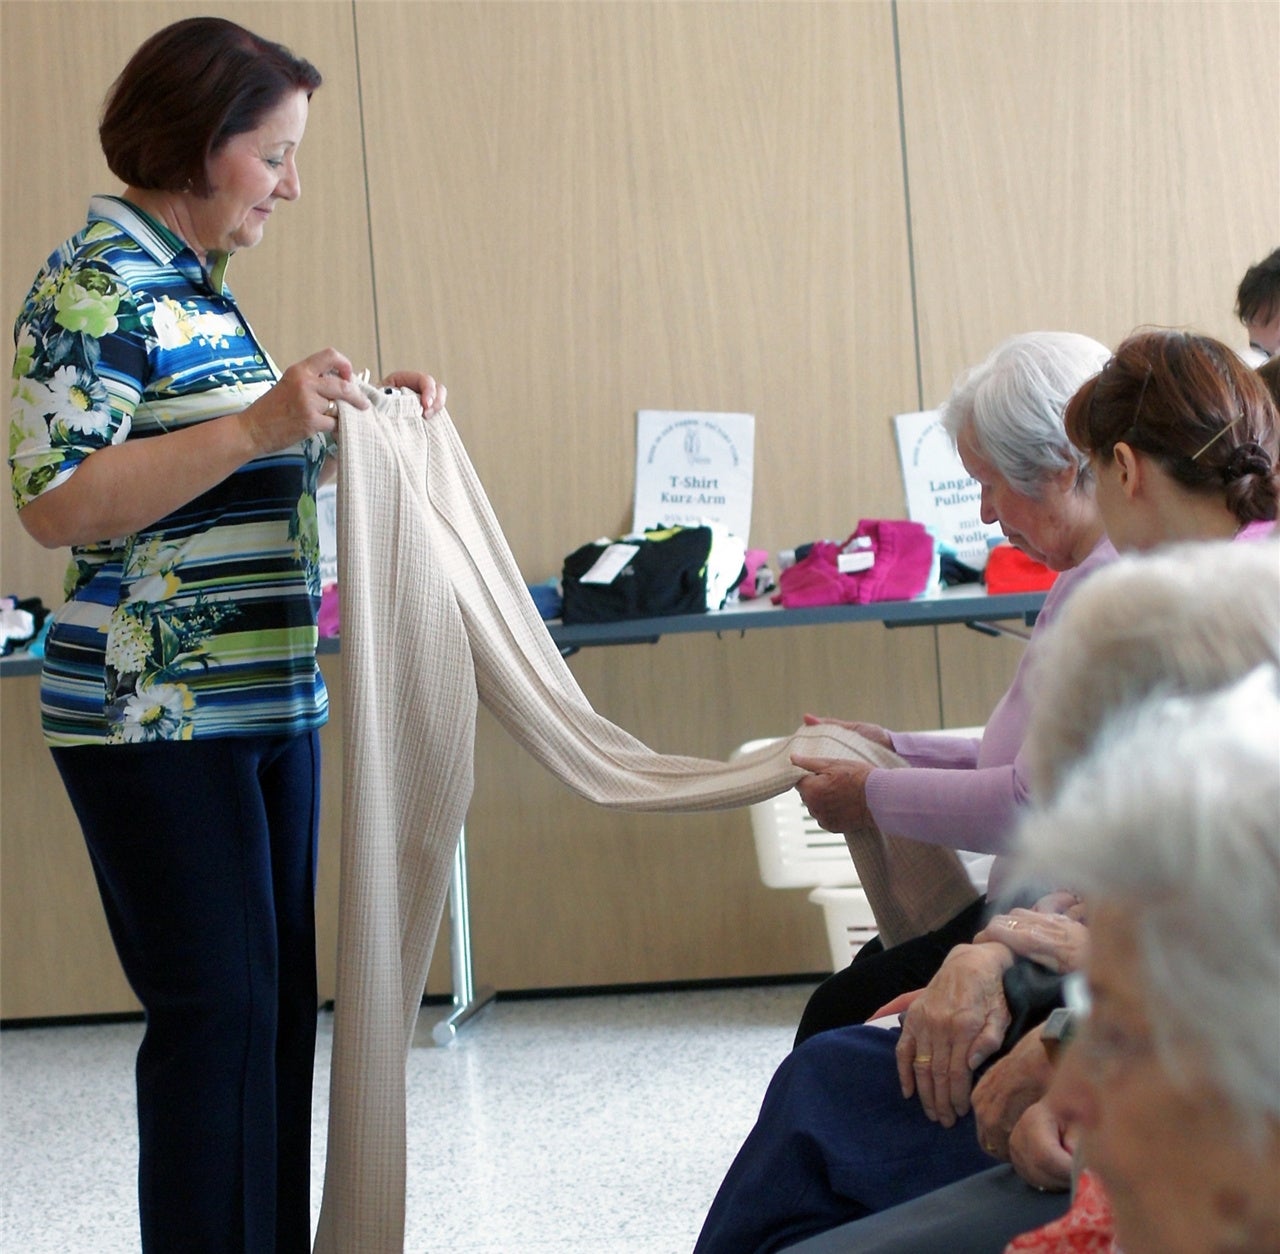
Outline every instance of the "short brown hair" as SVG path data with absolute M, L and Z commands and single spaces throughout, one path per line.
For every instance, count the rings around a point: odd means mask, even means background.
M 99 127 L 100 142 L 110 170 L 127 185 L 150 190 L 207 192 L 206 163 L 232 136 L 253 130 L 264 116 L 292 91 L 303 90 L 309 98 L 323 80 L 313 64 L 227 20 L 213 17 L 196 17 L 175 22 L 149 37 L 135 52 L 107 94 Z
M 1264 259 L 1248 268 L 1237 289 L 1236 313 L 1242 324 L 1254 321 L 1269 322 L 1280 308 L 1280 249 L 1276 249 Z
M 1172 330 L 1145 330 L 1126 338 L 1098 375 L 1084 384 L 1068 404 L 1064 422 L 1071 442 L 1092 457 L 1107 459 L 1121 441 L 1154 459 L 1179 484 L 1194 491 L 1225 494 L 1225 502 L 1241 523 L 1276 518 L 1280 486 L 1277 463 L 1280 440 L 1280 416 L 1264 382 L 1229 347 L 1207 336 Z

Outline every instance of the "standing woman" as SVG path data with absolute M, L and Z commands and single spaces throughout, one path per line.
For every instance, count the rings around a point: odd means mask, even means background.
M 327 717 L 327 695 L 316 661 L 319 553 L 315 493 L 336 428 L 337 401 L 367 409 L 347 358 L 328 347 L 280 372 L 252 332 L 223 281 L 230 254 L 258 243 L 275 208 L 301 194 L 296 159 L 320 73 L 308 62 L 230 22 L 203 16 L 169 25 L 140 46 L 109 92 L 99 129 L 103 152 L 124 193 L 91 199 L 87 225 L 50 255 L 17 316 L 10 452 L 13 491 L 24 527 L 45 547 L 72 547 L 66 600 L 48 635 L 41 693 L 43 731 L 83 829 L 117 953 L 147 1016 L 137 1062 L 142 1250 L 305 1253 L 310 1247 L 310 1109 L 317 1001 L 314 906 L 319 804 L 319 729 Z M 428 413 L 444 404 L 444 388 L 412 371 L 386 380 L 418 392 Z

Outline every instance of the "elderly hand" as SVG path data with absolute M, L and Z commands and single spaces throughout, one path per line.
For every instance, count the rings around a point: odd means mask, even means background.
M 1046 914 L 1039 911 L 1019 908 L 1006 913 L 994 916 L 975 937 L 975 943 L 998 942 L 1020 956 L 1027 958 L 1059 974 L 1065 974 L 1081 969 L 1087 948 L 1088 928 L 1064 914 Z
M 806 726 L 827 725 L 837 726 L 855 732 L 883 748 L 892 750 L 893 746 L 890 733 L 878 725 L 856 721 L 848 721 L 805 714 L 802 720 Z
M 1042 1099 L 1047 1092 L 1053 1073 L 1052 1063 L 1042 1043 L 1040 1027 L 1024 1036 L 1005 1057 L 991 1067 L 974 1089 L 972 1100 L 980 1144 L 985 1151 L 1000 1159 L 1008 1159 L 1011 1133 L 1028 1108 Z
M 1014 958 L 1002 945 L 976 945 L 955 946 L 929 985 L 907 1010 L 896 1050 L 897 1065 L 904 1099 L 917 1094 L 927 1118 L 949 1128 L 969 1110 L 972 1073 L 999 1048 L 1011 1020 L 1003 993 L 1002 976 Z
M 409 371 L 398 371 L 390 374 L 383 380 L 382 386 L 387 387 L 404 388 L 415 392 L 420 398 L 425 416 L 429 417 L 441 411 L 446 404 L 447 388 L 425 373 Z
M 1044 895 L 1035 902 L 1033 908 L 1037 913 L 1054 914 L 1061 914 L 1080 922 L 1087 922 L 1087 913 L 1085 904 L 1080 897 L 1070 891 L 1058 890 Z
M 834 833 L 845 834 L 858 831 L 874 825 L 866 800 L 866 781 L 873 768 L 867 764 L 839 759 L 797 756 L 791 758 L 792 764 L 809 773 L 796 782 L 795 787 L 810 813 L 823 829 Z
M 1070 1188 L 1072 1176 L 1072 1154 L 1069 1131 L 1052 1112 L 1046 1102 L 1040 1101 L 1030 1106 L 1016 1124 L 1009 1140 L 1009 1159 L 1020 1177 L 1033 1187 L 1041 1190 L 1060 1192 Z

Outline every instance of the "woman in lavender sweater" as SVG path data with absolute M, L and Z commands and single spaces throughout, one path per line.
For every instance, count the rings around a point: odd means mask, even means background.
M 873 822 L 883 832 L 959 849 L 1002 854 L 1028 789 L 1020 753 L 1028 718 L 1033 669 L 1043 635 L 1078 582 L 1116 555 L 1106 536 L 1083 454 L 1069 440 L 1062 422 L 1066 406 L 1074 392 L 1108 360 L 1107 348 L 1079 334 L 1039 332 L 1011 337 L 960 380 L 944 408 L 943 421 L 969 474 L 980 484 L 982 522 L 999 524 L 1011 544 L 1061 574 L 1049 593 L 1010 688 L 996 706 L 980 739 L 890 732 L 869 723 L 846 724 L 906 759 L 912 769 L 889 770 L 827 759 L 795 758 L 795 764 L 811 772 L 796 786 L 812 815 L 827 830 L 848 833 Z M 850 966 L 820 984 L 805 1008 L 795 1043 L 822 1031 L 865 1021 L 880 1007 L 902 993 L 927 984 L 952 946 L 971 941 L 982 924 L 986 901 L 981 897 L 938 930 L 885 950 L 878 939 L 863 947 Z M 998 858 L 988 888 L 998 890 L 1002 871 Z

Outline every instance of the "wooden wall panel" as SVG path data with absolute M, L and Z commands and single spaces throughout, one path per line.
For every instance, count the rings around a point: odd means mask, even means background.
M 115 955 L 88 855 L 76 818 L 51 758 L 39 737 L 39 677 L 0 678 L 0 762 L 4 763 L 0 813 L 0 1019 L 116 1013 L 138 1009 Z
M 903 512 L 889 415 L 916 405 L 891 20 L 887 5 L 357 3 L 383 367 L 421 361 L 447 381 L 452 411 L 529 581 L 558 574 L 563 555 L 584 541 L 630 527 L 637 408 L 744 410 L 757 415 L 753 543 L 774 550 L 821 536 L 848 534 L 859 517 Z M 480 731 L 477 794 L 468 823 L 476 957 L 481 977 L 502 986 L 683 978 L 804 970 L 824 961 L 820 919 L 803 896 L 760 889 L 745 813 L 685 819 L 608 816 L 568 797 L 484 724 Z M 929 633 L 776 631 L 718 644 L 707 638 L 582 653 L 572 664 L 600 709 L 658 748 L 720 756 L 745 739 L 794 728 L 804 710 L 936 723 L 936 670 Z
M 994 2 L 948 3 L 899 6 L 906 142 L 926 402 L 942 400 L 956 373 L 1010 333 L 1038 328 L 1078 330 L 1112 345 L 1139 324 L 1189 325 L 1243 347 L 1246 340 L 1232 313 L 1236 287 L 1246 267 L 1280 244 L 1280 82 L 1272 57 L 1259 52 L 1280 46 L 1280 9 L 1273 3 Z
M 450 406 L 529 578 L 551 576 L 570 547 L 631 522 L 636 408 L 743 409 L 758 415 L 753 541 L 772 550 L 834 531 L 867 514 L 903 508 L 888 418 L 915 394 L 889 9 L 881 5 L 397 3 L 357 4 L 383 367 L 416 360 L 437 368 L 450 386 Z
M 941 403 L 958 373 L 1010 334 L 1031 329 L 1074 329 L 1113 345 L 1139 324 L 1189 326 L 1243 347 L 1246 337 L 1232 314 L 1236 287 L 1245 269 L 1280 244 L 1280 78 L 1264 49 L 1280 48 L 1280 8 L 1272 3 L 1116 3 L 1112 0 L 964 0 L 963 4 L 906 1 L 898 6 L 912 234 L 925 405 Z M 1008 682 L 1019 649 L 954 627 L 941 634 L 942 677 L 948 723 L 980 721 Z

